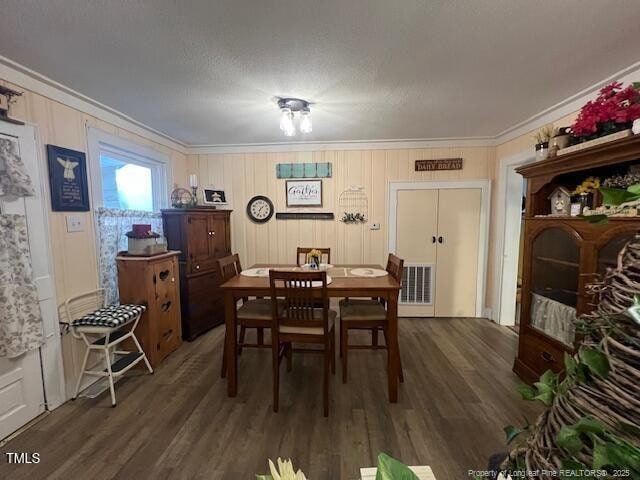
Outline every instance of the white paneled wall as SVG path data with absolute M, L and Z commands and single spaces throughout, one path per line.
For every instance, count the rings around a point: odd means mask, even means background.
M 382 264 L 386 263 L 388 227 L 388 182 L 400 180 L 492 179 L 494 171 L 494 147 L 467 147 L 458 148 L 296 152 L 188 155 L 188 172 L 198 174 L 200 184 L 224 189 L 234 211 L 231 217 L 232 227 L 232 248 L 239 253 L 244 265 L 269 262 L 290 263 L 294 262 L 296 246 L 330 247 L 332 251 L 332 263 L 373 263 Z M 304 210 L 286 209 L 285 180 L 276 179 L 276 163 L 331 162 L 333 166 L 333 177 L 323 180 L 323 207 L 307 210 L 333 212 L 337 218 L 333 221 L 293 220 L 271 220 L 265 224 L 258 225 L 250 221 L 245 212 L 247 202 L 254 195 L 267 195 L 274 203 L 276 212 Z M 369 224 L 347 225 L 338 220 L 343 213 L 338 204 L 340 192 L 352 185 L 363 186 L 369 200 L 368 222 L 381 224 L 381 230 L 369 230 Z M 414 160 L 431 158 L 464 157 L 464 169 L 459 171 L 414 172 Z M 416 206 L 416 221 L 420 221 L 420 208 Z

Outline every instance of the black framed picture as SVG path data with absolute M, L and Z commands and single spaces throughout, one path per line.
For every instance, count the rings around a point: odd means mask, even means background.
M 47 153 L 52 211 L 90 211 L 86 159 L 85 153 L 53 145 L 47 145 Z
M 208 205 L 218 205 L 222 206 L 227 204 L 226 196 L 224 190 L 217 190 L 210 187 L 204 187 L 202 197 L 203 195 L 203 204 Z

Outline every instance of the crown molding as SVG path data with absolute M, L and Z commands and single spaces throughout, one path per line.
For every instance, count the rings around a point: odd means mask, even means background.
M 584 89 L 560 102 L 501 132 L 495 137 L 496 145 L 501 145 L 513 139 L 531 132 L 581 109 L 584 104 L 596 96 L 596 92 L 606 85 L 614 81 L 619 81 L 625 83 L 630 83 L 636 81 L 640 81 L 640 61 L 629 66 Z
M 359 140 L 353 141 L 298 142 L 279 142 L 269 143 L 214 145 L 200 145 L 187 147 L 187 154 L 216 154 L 249 153 L 292 152 L 325 151 L 356 150 L 380 150 L 403 149 L 485 147 L 495 145 L 495 137 L 456 137 L 452 138 L 418 139 Z
M 59 102 L 70 107 L 133 133 L 184 154 L 186 154 L 186 144 L 129 116 L 59 83 L 12 60 L 0 55 L 0 78 L 19 87 Z
M 10 59 L 0 55 L 0 78 L 18 86 L 61 103 L 184 154 L 198 155 L 236 153 L 303 152 L 314 151 L 369 150 L 440 148 L 489 147 L 500 145 L 543 126 L 578 110 L 603 86 L 615 80 L 626 82 L 640 81 L 640 62 L 635 63 L 590 86 L 560 102 L 493 136 L 409 139 L 367 140 L 311 142 L 288 142 L 198 145 L 190 145 L 95 100 L 61 84 Z

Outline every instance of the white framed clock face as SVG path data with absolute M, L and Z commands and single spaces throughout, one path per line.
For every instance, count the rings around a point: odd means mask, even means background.
M 255 196 L 249 200 L 246 210 L 247 214 L 251 220 L 257 223 L 265 223 L 274 215 L 274 205 L 268 197 L 259 195 L 260 196 Z

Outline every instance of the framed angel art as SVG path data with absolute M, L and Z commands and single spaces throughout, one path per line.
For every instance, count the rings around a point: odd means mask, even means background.
M 88 185 L 86 159 L 85 153 L 53 145 L 47 145 L 47 153 L 52 211 L 89 211 L 90 207 L 88 191 Z

